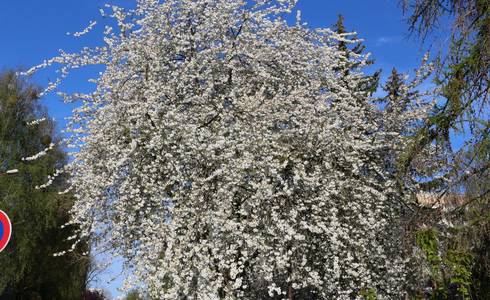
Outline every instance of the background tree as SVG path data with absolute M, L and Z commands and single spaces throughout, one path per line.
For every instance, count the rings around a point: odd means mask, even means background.
M 435 197 L 439 201 L 437 209 L 430 209 L 434 211 L 440 210 L 435 220 L 425 222 L 425 228 L 417 232 L 417 242 L 425 255 L 431 279 L 435 286 L 432 296 L 436 299 L 440 299 L 468 297 L 472 299 L 487 299 L 490 291 L 490 258 L 488 250 L 490 238 L 490 198 L 488 194 L 489 175 L 487 170 L 474 177 L 469 174 L 469 178 L 463 181 L 463 189 L 457 193 L 447 194 L 443 197 Z M 459 163 L 479 166 L 488 164 L 488 143 L 484 148 L 476 149 L 465 156 L 466 162 Z M 479 147 L 484 147 L 480 143 Z
M 490 293 L 490 250 L 490 215 L 490 195 L 489 191 L 490 181 L 490 171 L 488 168 L 478 176 L 472 176 L 469 180 L 465 181 L 465 206 L 458 211 L 462 215 L 462 225 L 459 229 L 458 234 L 460 245 L 464 246 L 463 250 L 471 255 L 472 260 L 471 269 L 471 280 L 468 285 L 470 293 L 475 299 L 485 299 Z M 473 164 L 484 166 L 490 164 L 490 141 L 485 144 L 479 144 L 480 149 L 475 149 L 473 153 L 469 153 L 467 158 L 476 160 Z
M 110 298 L 104 290 L 94 289 L 88 289 L 83 292 L 83 297 L 80 299 L 85 300 L 109 300 Z
M 133 290 L 126 294 L 124 300 L 141 300 L 145 299 L 145 298 L 141 296 L 140 292 L 136 291 L 138 290 Z
M 344 53 L 344 62 L 335 68 L 340 74 L 347 75 L 351 72 L 359 68 L 361 63 L 359 57 L 365 56 L 366 60 L 362 60 L 363 67 L 375 64 L 374 60 L 368 58 L 365 52 L 366 47 L 357 36 L 357 34 L 347 31 L 344 22 L 344 16 L 339 13 L 337 21 L 334 25 L 333 28 L 338 35 L 338 40 L 336 41 L 338 50 Z M 378 88 L 381 70 L 377 70 L 373 75 L 365 75 L 363 79 L 356 88 L 357 89 L 368 92 L 372 95 Z M 349 86 L 348 82 L 344 82 L 344 86 Z
M 48 148 L 58 140 L 54 132 L 54 123 L 38 103 L 38 88 L 27 82 L 19 79 L 13 71 L 7 71 L 0 74 L 0 208 L 10 216 L 13 228 L 12 238 L 8 246 L 0 255 L 0 263 L 2 270 L 0 277 L 0 299 L 79 299 L 85 287 L 87 270 L 87 259 L 80 255 L 88 247 L 83 244 L 72 253 L 63 257 L 53 257 L 53 253 L 70 248 L 71 243 L 65 240 L 75 232 L 71 225 L 63 229 L 59 228 L 68 221 L 68 214 L 74 199 L 70 194 L 59 195 L 58 191 L 64 186 L 59 178 L 51 188 L 39 191 L 35 186 L 44 184 L 55 169 L 63 166 L 66 162 L 65 155 L 60 147 L 55 146 L 42 157 L 33 161 L 21 160 Z M 17 169 L 18 173 L 14 175 L 4 175 L 5 171 Z
M 448 149 L 437 143 L 431 143 L 425 146 L 416 158 L 411 158 L 407 154 L 413 147 L 418 147 L 420 140 L 425 138 L 421 132 L 428 120 L 419 118 L 421 114 L 428 115 L 432 108 L 434 92 L 430 89 L 422 91 L 420 87 L 432 74 L 434 66 L 428 62 L 427 54 L 411 80 L 407 74 L 399 73 L 394 67 L 382 89 L 386 95 L 376 100 L 380 107 L 382 114 L 380 118 L 382 125 L 382 130 L 395 134 L 406 142 L 401 148 L 394 145 L 390 148 L 396 152 L 384 156 L 387 161 L 387 166 L 391 174 L 406 183 L 400 183 L 400 186 L 409 186 L 413 188 L 412 193 L 417 193 L 425 191 L 434 191 L 441 188 L 448 162 L 447 158 Z
M 416 35 L 426 42 L 428 37 L 437 37 L 440 32 L 449 45 L 443 44 L 445 49 L 440 54 L 440 62 L 435 82 L 439 90 L 439 99 L 430 119 L 419 131 L 419 143 L 406 153 L 406 167 L 411 160 L 424 155 L 424 147 L 434 143 L 446 148 L 446 162 L 443 181 L 436 177 L 430 184 L 430 188 L 440 193 L 435 197 L 439 200 L 458 196 L 461 200 L 462 207 L 453 208 L 440 215 L 450 226 L 436 222 L 430 222 L 431 229 L 439 238 L 435 244 L 440 247 L 442 255 L 436 273 L 447 273 L 446 280 L 442 283 L 441 292 L 443 297 L 455 292 L 450 290 L 450 284 L 455 284 L 459 293 L 481 299 L 488 297 L 488 251 L 480 251 L 488 246 L 488 224 L 490 187 L 488 183 L 490 163 L 488 159 L 488 150 L 490 127 L 489 83 L 490 73 L 490 2 L 486 0 L 448 0 L 444 1 L 428 0 L 404 0 L 400 2 L 408 18 L 410 32 Z M 448 265 L 457 265 L 467 276 L 455 276 Z M 453 259 L 449 264 L 443 264 L 448 257 Z M 466 264 L 455 264 L 455 259 Z M 449 32 L 451 39 L 445 39 Z
M 458 163 L 466 154 L 480 148 L 478 144 L 488 144 L 490 125 L 489 87 L 490 71 L 490 2 L 486 0 L 448 0 L 444 1 L 432 0 L 401 0 L 401 4 L 408 17 L 410 32 L 416 34 L 424 40 L 430 35 L 442 31 L 444 37 L 447 33 L 446 28 L 451 28 L 451 37 L 447 51 L 442 51 L 436 83 L 439 87 L 441 97 L 437 104 L 429 121 L 421 130 L 424 137 L 420 142 L 418 147 L 413 148 L 409 156 L 414 158 L 424 146 L 434 142 L 440 143 L 455 150 L 448 165 L 451 172 L 447 174 L 451 179 L 445 187 L 449 190 L 457 190 L 470 172 L 480 177 L 490 165 L 478 166 L 463 166 Z M 462 147 L 455 145 L 460 144 L 460 140 L 466 140 Z M 446 23 L 453 23 L 447 27 Z

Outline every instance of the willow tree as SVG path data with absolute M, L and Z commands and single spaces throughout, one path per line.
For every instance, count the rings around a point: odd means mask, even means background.
M 66 162 L 64 153 L 60 147 L 53 146 L 57 139 L 54 130 L 54 123 L 38 103 L 39 89 L 18 77 L 12 70 L 0 74 L 0 207 L 11 217 L 13 232 L 11 242 L 0 255 L 0 263 L 2 270 L 0 277 L 0 299 L 79 299 L 85 286 L 87 270 L 87 260 L 80 255 L 85 249 L 83 244 L 70 255 L 63 257 L 53 257 L 53 254 L 71 245 L 65 239 L 74 234 L 73 227 L 60 228 L 68 219 L 68 213 L 74 197 L 58 194 L 58 190 L 62 185 L 62 181 L 56 181 L 51 187 L 44 190 L 35 189 L 37 185 L 42 185 L 50 174 Z M 47 148 L 52 150 L 36 160 L 23 159 L 41 152 Z
M 75 53 L 63 53 L 28 71 L 57 65 L 65 78 L 72 69 L 87 65 L 103 65 L 104 71 L 92 81 L 96 88 L 92 93 L 61 94 L 68 101 L 80 100 L 81 104 L 74 112 L 69 130 L 73 133 L 68 143 L 79 150 L 73 154 L 73 162 L 64 169 L 71 175 L 70 184 L 77 198 L 70 223 L 80 226 L 79 238 L 93 238 L 104 248 L 124 257 L 137 279 L 145 282 L 151 296 L 163 299 L 211 299 L 309 297 L 345 299 L 373 295 L 391 298 L 404 295 L 405 259 L 400 237 L 404 233 L 399 221 L 403 213 L 395 180 L 385 168 L 383 156 L 393 143 L 404 144 L 396 133 L 381 130 L 379 115 L 367 89 L 358 89 L 366 79 L 361 70 L 367 61 L 361 54 L 337 47 L 340 41 L 349 44 L 359 42 L 345 33 L 341 34 L 326 28 L 312 29 L 303 25 L 298 11 L 295 25 L 290 25 L 282 18 L 292 11 L 295 1 L 185 0 L 140 0 L 132 11 L 109 5 L 102 10 L 102 15 L 116 19 L 117 28 L 106 27 L 102 45 Z M 96 23 L 91 23 L 89 27 L 76 35 L 87 34 Z M 47 90 L 57 89 L 57 80 Z

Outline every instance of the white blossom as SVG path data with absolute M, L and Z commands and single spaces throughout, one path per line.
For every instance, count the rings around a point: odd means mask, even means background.
M 27 126 L 31 127 L 39 124 L 47 120 L 46 119 L 44 116 L 43 118 L 37 119 L 27 123 Z
M 190 0 L 138 0 L 136 9 L 126 10 L 116 6 L 106 6 L 105 16 L 115 18 L 118 30 L 106 26 L 102 46 L 72 54 L 64 53 L 26 72 L 59 64 L 63 80 L 72 69 L 90 65 L 104 65 L 104 71 L 94 80 L 97 89 L 91 94 L 64 95 L 65 100 L 78 99 L 81 105 L 74 110 L 67 131 L 71 133 L 67 146 L 76 149 L 66 170 L 71 174 L 70 185 L 77 199 L 72 211 L 72 223 L 81 226 L 80 238 L 91 238 L 97 245 L 125 258 L 137 280 L 145 282 L 151 296 L 160 299 L 182 299 L 186 296 L 202 299 L 255 299 L 258 292 L 286 297 L 289 287 L 314 293 L 325 299 L 349 299 L 359 297 L 361 288 L 374 288 L 380 298 L 401 298 L 406 271 L 400 237 L 403 231 L 399 222 L 402 212 L 395 180 L 384 168 L 383 155 L 404 143 L 401 137 L 380 129 L 379 114 L 368 93 L 354 89 L 364 79 L 361 70 L 346 73 L 338 71 L 348 57 L 335 46 L 337 41 L 354 42 L 349 34 L 338 35 L 329 29 L 311 29 L 302 24 L 299 12 L 296 25 L 289 25 L 282 17 L 291 12 L 296 1 Z M 361 67 L 365 64 L 364 57 L 351 54 Z M 57 88 L 58 80 L 49 89 Z
M 40 158 L 46 155 L 47 155 L 48 151 L 52 150 L 53 149 L 55 145 L 54 143 L 50 143 L 50 145 L 46 148 L 39 152 L 31 156 L 27 157 L 24 157 L 20 160 L 25 161 L 32 161 Z
M 72 35 L 76 37 L 79 37 L 84 35 L 88 33 L 94 28 L 97 23 L 96 21 L 91 21 L 88 26 L 81 31 L 73 33 L 69 33 L 68 31 L 67 35 Z

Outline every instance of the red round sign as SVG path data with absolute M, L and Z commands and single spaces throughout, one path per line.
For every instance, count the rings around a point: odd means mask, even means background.
M 6 213 L 1 210 L 0 211 L 0 252 L 4 250 L 8 243 L 10 239 L 12 231 L 11 223 L 9 218 Z

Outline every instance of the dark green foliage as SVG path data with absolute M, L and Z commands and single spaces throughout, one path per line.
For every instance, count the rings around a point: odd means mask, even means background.
M 465 161 L 470 161 L 474 166 L 482 171 L 469 176 L 464 182 L 464 188 L 468 203 L 459 210 L 457 214 L 464 222 L 455 233 L 457 239 L 455 244 L 470 250 L 473 259 L 473 263 L 471 271 L 471 282 L 470 293 L 473 299 L 488 299 L 490 295 L 490 195 L 489 191 L 490 187 L 490 170 L 487 168 L 490 163 L 490 142 L 487 136 L 474 145 L 474 148 L 469 150 L 466 155 Z
M 82 300 L 107 300 L 107 299 L 102 291 L 96 290 L 94 290 L 90 289 L 92 290 L 87 290 L 83 292 L 83 295 Z
M 409 103 L 408 102 L 412 99 L 408 97 L 402 97 L 402 93 L 400 89 L 401 89 L 404 84 L 403 75 L 399 73 L 395 68 L 393 68 L 389 77 L 386 83 L 383 87 L 383 89 L 386 93 L 385 102 L 386 106 L 385 109 L 390 113 L 391 113 L 397 110 L 404 110 Z
M 82 244 L 74 253 L 60 257 L 53 257 L 54 253 L 70 248 L 70 242 L 65 241 L 67 237 L 73 234 L 74 228 L 60 228 L 68 219 L 68 212 L 74 199 L 68 195 L 59 195 L 58 191 L 62 188 L 63 180 L 58 178 L 52 186 L 44 190 L 37 190 L 34 186 L 44 184 L 49 176 L 65 163 L 65 156 L 61 148 L 56 147 L 45 156 L 35 161 L 22 161 L 23 157 L 31 156 L 48 147 L 51 141 L 56 142 L 57 138 L 54 133 L 54 123 L 47 116 L 46 112 L 37 102 L 37 88 L 17 78 L 15 72 L 6 72 L 0 75 L 0 209 L 4 210 L 11 218 L 13 229 L 12 239 L 7 247 L 0 255 L 0 299 L 79 299 L 85 286 L 88 262 L 80 253 L 87 250 L 87 246 Z M 27 126 L 27 122 L 46 116 L 46 121 L 34 126 Z M 19 169 L 18 174 L 6 175 L 6 170 Z

